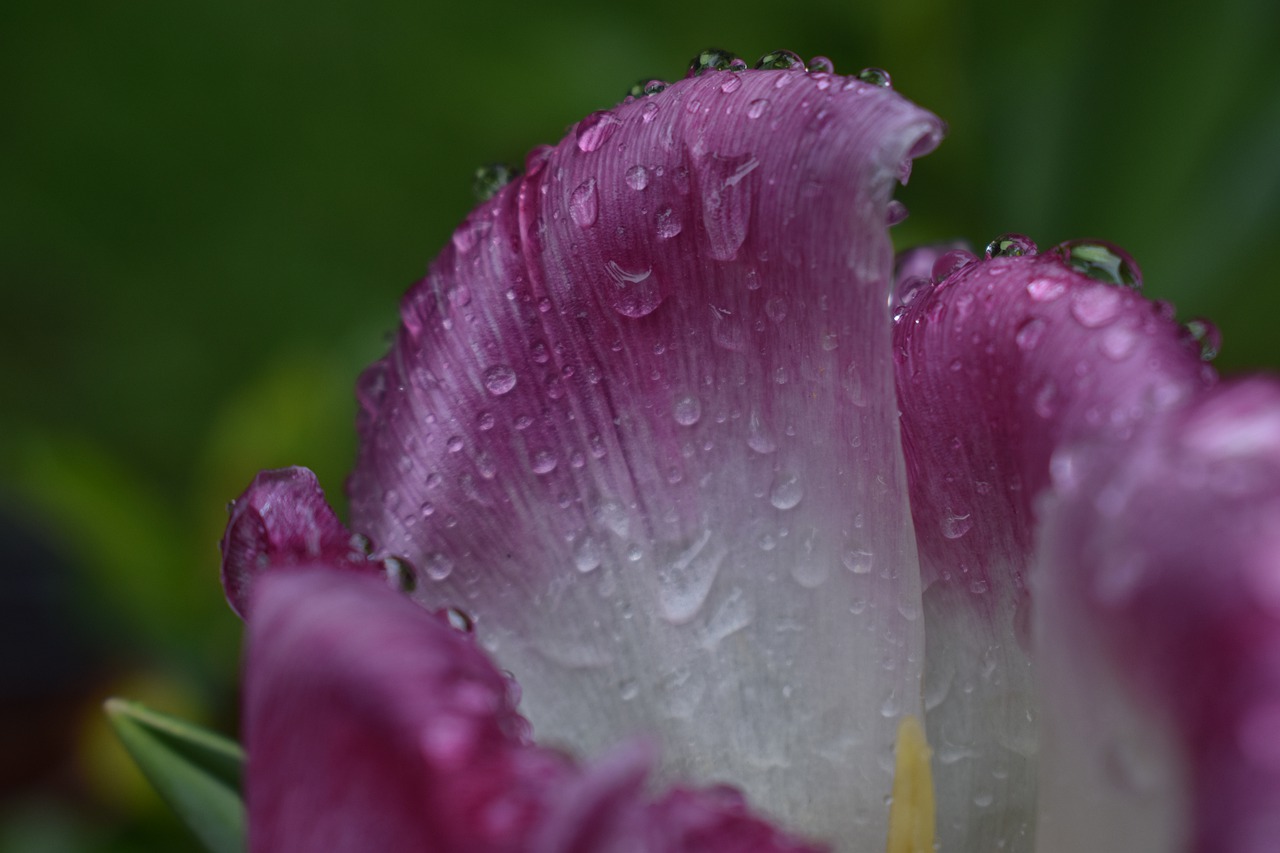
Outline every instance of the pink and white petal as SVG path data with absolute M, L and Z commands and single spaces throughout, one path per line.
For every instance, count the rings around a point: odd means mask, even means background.
M 360 540 L 354 539 L 330 507 L 313 472 L 303 467 L 261 471 L 243 494 L 229 505 L 229 521 L 220 545 L 222 554 L 221 575 L 225 594 L 233 610 L 242 617 L 248 613 L 251 590 L 258 576 L 269 569 L 319 563 L 361 571 L 374 571 Z
M 377 581 L 316 566 L 305 572 L 274 573 L 260 580 L 249 622 L 245 692 L 249 842 L 251 851 L 438 851 L 442 853 L 610 853 L 679 853 L 697 850 L 750 853 L 819 853 L 821 849 L 790 838 L 749 813 L 739 795 L 721 791 L 675 791 L 654 803 L 643 792 L 653 751 L 640 742 L 623 747 L 583 771 L 560 753 L 535 747 L 526 740 L 527 723 L 514 711 L 514 684 L 491 664 L 470 636 Z
M 498 660 L 523 677 L 526 713 L 548 740 L 592 752 L 635 731 L 650 731 L 667 746 L 665 771 L 701 780 L 730 778 L 773 814 L 854 847 L 882 845 L 897 715 L 918 711 L 920 643 L 917 578 L 896 426 L 887 301 L 893 257 L 884 224 L 892 187 L 910 159 L 937 144 L 940 123 L 890 90 L 827 74 L 713 71 L 585 119 L 558 146 L 531 154 L 525 175 L 471 215 L 402 306 L 403 324 L 390 353 L 361 379 L 361 452 L 350 488 L 353 524 L 392 552 L 406 554 L 432 579 L 420 593 L 428 603 L 455 601 L 473 609 Z
M 925 698 L 929 739 L 934 750 L 940 841 L 946 848 L 1028 850 L 1033 846 L 1038 714 L 1029 645 L 1030 603 L 1027 580 L 1036 528 L 1035 500 L 1048 486 L 1051 454 L 1084 440 L 1103 447 L 1124 443 L 1144 421 L 1184 402 L 1214 379 L 1163 310 L 1134 291 L 1093 280 L 1073 270 L 1054 254 L 972 261 L 908 303 L 895 326 L 895 353 L 904 442 L 921 565 L 926 632 Z
M 1045 696 L 1045 761 L 1040 832 L 1043 850 L 1189 851 L 1193 853 L 1260 853 L 1274 849 L 1280 834 L 1280 383 L 1257 378 L 1225 385 L 1148 428 L 1121 452 L 1072 457 L 1055 465 L 1055 496 L 1043 506 L 1046 522 L 1035 586 L 1040 676 Z

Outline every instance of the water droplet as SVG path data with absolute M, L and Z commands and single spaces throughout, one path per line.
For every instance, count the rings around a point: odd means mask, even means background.
M 732 70 L 732 66 L 741 62 L 734 53 L 714 48 L 710 48 L 700 52 L 690 62 L 687 76 L 699 76 L 707 71 L 718 70 Z
M 481 431 L 487 431 L 493 429 L 496 423 L 496 419 L 492 412 L 486 411 L 482 411 L 477 417 L 477 428 Z
M 628 169 L 625 175 L 625 179 L 628 186 L 635 190 L 639 191 L 645 189 L 649 181 L 648 170 L 642 165 L 636 165 Z
M 656 79 L 640 80 L 631 87 L 628 93 L 630 97 L 637 98 L 650 96 L 663 92 L 667 87 L 667 82 Z
M 1046 323 L 1042 318 L 1034 317 L 1023 322 L 1019 327 L 1015 335 L 1015 341 L 1018 348 L 1025 352 L 1033 350 L 1041 339 L 1047 327 Z
M 453 561 L 443 554 L 436 552 L 428 555 L 424 561 L 425 573 L 431 580 L 439 582 L 448 578 L 452 572 L 454 567 Z
M 860 549 L 849 549 L 842 556 L 842 561 L 846 569 L 856 574 L 870 574 L 874 565 L 874 553 Z
M 388 581 L 392 588 L 404 593 L 411 593 L 416 589 L 417 583 L 416 573 L 411 563 L 403 558 L 392 556 L 383 560 L 382 565 Z
M 1057 385 L 1052 379 L 1048 379 L 1037 390 L 1033 402 L 1033 407 L 1037 414 L 1043 418 L 1050 419 L 1056 414 L 1058 403 L 1058 392 Z
M 957 249 L 945 253 L 936 260 L 932 268 L 931 276 L 934 283 L 939 283 L 976 261 L 976 255 L 964 249 Z
M 1142 290 L 1142 275 L 1139 267 L 1129 254 L 1114 244 L 1095 240 L 1077 240 L 1061 243 L 1052 250 L 1071 268 L 1099 281 L 1136 290 Z
M 1039 278 L 1028 283 L 1026 287 L 1028 294 L 1035 302 L 1051 302 L 1061 297 L 1066 291 L 1066 286 L 1064 282 L 1045 278 Z
M 733 75 L 727 77 L 721 82 L 720 87 L 721 93 L 730 94 L 738 90 L 742 84 L 741 76 Z
M 941 524 L 941 531 L 946 539 L 958 539 L 965 535 L 972 528 L 972 518 L 970 513 L 957 513 L 948 508 L 944 514 Z
M 892 83 L 891 76 L 888 71 L 875 67 L 867 67 L 858 72 L 856 77 L 863 82 L 875 86 L 885 88 L 891 87 Z
M 349 546 L 352 551 L 366 557 L 372 554 L 373 548 L 372 543 L 369 537 L 360 533 L 353 533 L 349 540 Z
M 595 178 L 589 178 L 578 186 L 572 193 L 570 199 L 570 216 L 576 224 L 584 228 L 592 225 L 596 220 L 598 212 L 598 200 Z
M 669 206 L 658 211 L 656 218 L 657 234 L 660 239 L 669 239 L 679 234 L 683 227 L 679 217 Z
M 661 303 L 665 296 L 652 275 L 652 267 L 647 267 L 642 270 L 627 270 L 612 260 L 607 262 L 606 269 L 617 286 L 606 294 L 611 306 L 622 315 L 633 318 L 643 317 L 653 312 Z
M 749 103 L 746 114 L 751 119 L 757 119 L 761 117 L 769 106 L 769 101 L 766 99 L 756 99 Z
M 1076 291 L 1072 296 L 1071 313 L 1080 324 L 1087 328 L 1099 328 L 1113 321 L 1121 308 L 1121 292 L 1113 287 L 1105 285 L 1094 285 Z
M 689 621 L 698 613 L 706 600 L 727 551 L 719 540 L 713 541 L 711 530 L 705 530 L 685 547 L 672 549 L 671 557 L 664 559 L 659 553 L 659 608 L 664 619 L 673 624 L 681 624 Z
M 701 404 L 698 398 L 693 396 L 684 396 L 677 400 L 674 406 L 674 414 L 676 422 L 685 426 L 691 426 L 697 423 L 701 414 Z
M 795 474 L 780 474 L 773 487 L 770 494 L 770 503 L 779 510 L 790 510 L 799 504 L 803 496 L 803 488 L 800 483 L 799 476 Z
M 586 537 L 579 543 L 574 555 L 574 564 L 577 571 L 585 574 L 597 569 L 603 561 L 603 551 L 599 542 L 591 537 Z
M 557 458 L 550 450 L 541 450 L 534 453 L 531 462 L 532 470 L 536 473 L 542 475 L 554 471 L 558 464 Z
M 517 384 L 517 376 L 513 368 L 507 365 L 497 365 L 488 369 L 484 375 L 484 385 L 491 394 L 499 396 L 509 393 Z
M 1184 327 L 1188 340 L 1198 346 L 1201 360 L 1209 363 L 1219 354 L 1221 347 L 1221 334 L 1217 326 L 1210 320 L 1203 318 L 1194 318 L 1186 323 Z
M 776 449 L 776 442 L 772 434 L 762 423 L 758 412 L 753 411 L 748 420 L 748 432 L 747 441 L 749 448 L 758 453 L 765 454 L 773 453 Z
M 1024 235 L 1013 233 L 1006 233 L 989 242 L 985 249 L 985 257 L 989 259 L 996 257 L 1008 257 L 1031 256 L 1037 254 L 1038 248 L 1032 240 Z
M 889 201 L 886 211 L 886 226 L 891 227 L 898 224 L 907 219 L 909 215 L 909 211 L 906 205 L 897 199 L 894 199 Z
M 1102 336 L 1099 346 L 1104 355 L 1114 361 L 1121 361 L 1129 356 L 1137 346 L 1138 338 L 1133 330 L 1123 325 L 1117 325 L 1105 331 Z
M 791 69 L 806 70 L 805 64 L 801 57 L 791 51 L 785 50 L 777 50 L 764 55 L 756 61 L 754 68 L 764 70 L 787 70 Z
M 642 110 L 642 119 L 645 124 L 651 123 L 655 118 L 659 108 L 657 103 L 650 102 L 645 104 Z
M 825 583 L 830 575 L 830 567 L 828 563 L 805 558 L 802 558 L 790 564 L 789 572 L 793 580 L 802 587 L 806 589 L 816 589 Z
M 835 69 L 834 63 L 829 57 L 819 55 L 814 57 L 809 61 L 808 65 L 811 72 L 820 73 L 834 73 Z
M 786 318 L 788 311 L 788 305 L 786 300 L 779 296 L 775 296 L 766 301 L 765 308 L 766 315 L 773 323 L 781 323 Z
M 596 151 L 610 138 L 617 129 L 621 122 L 613 112 L 604 109 L 591 114 L 579 122 L 575 131 L 577 147 L 584 153 Z
M 460 452 L 464 446 L 464 439 L 460 436 L 455 435 L 449 437 L 446 441 L 446 448 L 449 452 L 454 453 Z
M 474 632 L 474 620 L 464 611 L 455 607 L 451 607 L 444 611 L 445 617 L 448 623 L 453 629 L 463 633 L 470 634 Z
M 420 505 L 419 510 L 420 515 L 424 520 L 434 514 L 435 510 L 434 504 L 430 501 L 425 501 Z
M 630 701 L 636 698 L 639 693 L 639 687 L 638 682 L 632 679 L 626 679 L 619 683 L 619 697 L 624 701 Z

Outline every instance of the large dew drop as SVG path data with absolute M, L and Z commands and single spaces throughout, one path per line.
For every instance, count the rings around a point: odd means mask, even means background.
M 484 375 L 484 385 L 491 394 L 499 396 L 509 393 L 517 383 L 517 375 L 511 367 L 506 365 L 498 365 L 488 369 Z
M 650 266 L 640 269 L 628 269 L 611 260 L 606 263 L 606 269 L 615 286 L 609 289 L 607 299 L 612 308 L 622 315 L 633 318 L 643 317 L 653 312 L 661 303 L 664 297 Z
M 1099 281 L 1140 291 L 1142 287 L 1142 274 L 1137 264 L 1129 254 L 1114 244 L 1095 240 L 1077 240 L 1062 243 L 1054 248 L 1054 253 L 1073 269 Z

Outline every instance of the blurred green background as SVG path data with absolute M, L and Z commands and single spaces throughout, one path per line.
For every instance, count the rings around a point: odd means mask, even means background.
M 1209 314 L 1223 329 L 1222 369 L 1280 367 L 1274 328 L 1280 305 L 1280 54 L 1280 5 L 1271 0 L 1145 4 L 1092 0 L 1052 5 L 933 1 L 694 4 L 688 2 L 515 4 L 259 0 L 103 3 L 9 0 L 0 8 L 0 348 L 0 514 L 5 520 L 0 625 L 0 748 L 4 749 L 0 850 L 194 849 L 122 759 L 100 720 L 99 700 L 115 691 L 233 732 L 239 624 L 223 604 L 216 573 L 224 506 L 263 466 L 310 465 L 336 501 L 353 455 L 354 377 L 385 348 L 400 293 L 416 279 L 471 205 L 472 171 L 486 161 L 520 162 L 529 147 L 557 140 L 575 119 L 616 102 L 638 78 L 677 78 L 697 50 L 716 44 L 753 59 L 775 47 L 830 56 L 844 73 L 874 64 L 891 70 L 896 88 L 950 122 L 949 141 L 918 165 L 903 198 L 913 213 L 894 233 L 902 244 L 963 236 L 980 246 L 1001 231 L 1021 230 L 1046 245 L 1072 237 L 1101 236 L 1127 247 L 1143 266 L 1149 294 L 1177 302 L 1182 318 Z

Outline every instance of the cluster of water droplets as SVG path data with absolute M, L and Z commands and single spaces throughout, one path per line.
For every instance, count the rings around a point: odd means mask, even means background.
M 717 48 L 709 48 L 700 52 L 691 59 L 685 77 L 696 77 L 712 71 L 743 72 L 750 67 L 759 70 L 791 70 L 831 75 L 835 73 L 835 66 L 831 59 L 825 56 L 815 56 L 807 62 L 795 52 L 787 50 L 777 50 L 764 54 L 751 66 L 735 53 Z M 670 85 L 665 81 L 657 78 L 637 81 L 628 91 L 629 98 L 637 99 L 659 94 Z M 892 86 L 891 76 L 887 70 L 876 67 L 866 67 L 854 75 L 860 81 L 874 86 L 887 88 Z
M 425 572 L 420 570 L 413 562 L 404 556 L 394 555 L 378 557 L 372 540 L 362 533 L 351 534 L 349 544 L 353 559 L 375 562 L 381 569 L 392 589 L 409 596 L 418 591 L 421 576 L 425 575 L 428 579 L 438 582 L 448 577 L 452 570 L 452 562 L 440 554 L 427 555 L 425 563 Z M 465 633 L 472 633 L 475 622 L 469 614 L 457 607 L 450 607 L 440 611 L 452 627 Z

